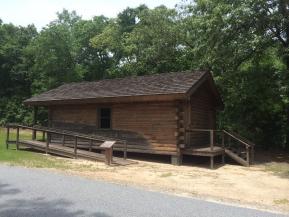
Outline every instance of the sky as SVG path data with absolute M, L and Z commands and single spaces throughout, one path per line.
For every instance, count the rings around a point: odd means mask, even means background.
M 0 19 L 5 23 L 12 23 L 16 25 L 26 26 L 33 23 L 37 28 L 39 30 L 46 25 L 51 21 L 56 19 L 56 12 L 60 12 L 64 8 L 70 11 L 74 10 L 84 19 L 89 19 L 97 15 L 104 15 L 108 17 L 116 17 L 118 13 L 127 7 L 136 7 L 142 4 L 146 4 L 148 7 L 153 8 L 160 5 L 164 5 L 170 8 L 172 8 L 182 0 L 0 0 Z

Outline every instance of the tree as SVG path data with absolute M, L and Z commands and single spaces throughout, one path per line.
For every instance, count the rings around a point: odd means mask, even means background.
M 21 105 L 23 100 L 31 95 L 30 89 L 31 83 L 31 76 L 29 72 L 30 62 L 24 55 L 26 46 L 31 42 L 31 40 L 37 36 L 37 32 L 34 26 L 21 27 L 17 27 L 11 24 L 4 24 L 0 21 L 0 124 L 7 122 L 11 122 L 22 121 L 29 122 L 29 109 L 28 109 Z
M 52 22 L 40 32 L 38 36 L 27 49 L 28 53 L 34 57 L 34 64 L 32 68 L 33 78 L 34 76 L 32 87 L 34 93 L 38 93 L 55 87 L 65 82 L 78 81 L 82 79 L 82 73 L 81 68 L 76 68 L 75 55 L 75 44 L 74 39 L 71 33 L 72 26 L 81 19 L 74 13 L 69 14 L 65 9 L 63 12 L 58 14 L 58 20 Z
M 191 59 L 192 63 L 195 67 L 204 68 L 212 70 L 224 97 L 225 105 L 225 110 L 221 117 L 220 122 L 224 125 L 244 132 L 254 140 L 259 142 L 264 145 L 265 141 L 271 136 L 272 142 L 279 145 L 284 135 L 282 132 L 288 128 L 288 121 L 284 123 L 284 114 L 286 117 L 286 107 L 288 107 L 288 94 L 286 86 L 288 86 L 288 79 L 287 50 L 285 41 L 287 41 L 286 27 L 288 21 L 287 17 L 288 13 L 288 4 L 281 0 L 277 1 L 258 0 L 234 1 L 221 0 L 217 1 L 209 0 L 200 0 L 193 2 L 185 2 L 179 8 L 180 14 L 183 18 L 182 29 L 183 40 L 188 50 L 188 59 Z M 266 126 L 277 126 L 279 133 L 272 135 L 272 130 L 264 127 L 260 136 L 260 127 L 257 127 L 258 123 L 267 120 Z M 262 113 L 262 111 L 269 111 L 272 106 L 278 110 L 278 115 L 270 118 L 264 118 L 273 113 Z M 261 103 L 256 99 L 268 100 L 273 104 Z M 266 91 L 261 90 L 264 84 L 268 85 Z M 265 64 L 264 60 L 270 60 L 271 65 Z M 266 96 L 275 97 L 274 100 L 269 100 Z M 242 105 L 243 111 L 238 106 L 238 104 Z M 263 137 L 262 142 L 258 139 Z M 255 100 L 247 101 L 250 98 Z M 272 112 L 277 111 L 274 108 Z M 258 138 L 254 137 L 258 134 Z
M 72 34 L 75 41 L 76 56 L 75 59 L 77 66 L 83 68 L 83 76 L 84 80 L 92 80 L 101 79 L 107 77 L 106 71 L 112 66 L 112 62 L 110 57 L 106 50 L 99 48 L 93 48 L 89 40 L 93 37 L 102 33 L 104 29 L 108 24 L 108 18 L 102 16 L 98 16 L 90 20 L 82 20 L 78 22 L 73 26 L 71 35 Z
M 173 9 L 169 9 L 164 6 L 161 6 L 154 9 L 149 9 L 145 6 L 142 5 L 134 9 L 128 8 L 118 15 L 117 19 L 111 21 L 109 25 L 104 30 L 102 34 L 96 36 L 92 39 L 92 43 L 95 48 L 99 48 L 105 50 L 111 55 L 114 62 L 114 67 L 110 71 L 111 76 L 120 76 L 136 74 L 141 75 L 151 73 L 157 73 L 183 70 L 188 68 L 188 64 L 184 58 L 184 51 L 182 46 L 179 41 L 179 35 L 177 27 L 179 23 L 177 12 Z

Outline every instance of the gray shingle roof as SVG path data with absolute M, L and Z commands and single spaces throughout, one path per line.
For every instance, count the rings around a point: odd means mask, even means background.
M 108 79 L 91 82 L 70 83 L 62 85 L 56 88 L 35 96 L 24 101 L 25 104 L 34 104 L 38 102 L 61 101 L 69 100 L 105 98 L 116 97 L 138 96 L 142 96 L 178 94 L 184 94 L 202 78 L 207 72 L 205 71 L 188 71 L 184 72 L 166 73 L 142 76 L 133 76 L 124 78 Z

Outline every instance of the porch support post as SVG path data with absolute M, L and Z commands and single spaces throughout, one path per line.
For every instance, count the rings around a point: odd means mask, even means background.
M 249 167 L 250 165 L 250 150 L 248 146 L 246 146 L 246 160 Z
M 210 168 L 213 169 L 214 167 L 214 156 L 211 156 L 210 159 Z
M 35 106 L 33 108 L 33 126 L 35 126 L 37 122 L 37 118 L 38 108 L 39 107 Z M 32 136 L 32 140 L 35 140 L 36 138 L 36 130 L 33 129 Z
M 213 151 L 214 141 L 214 131 L 212 130 L 210 130 L 210 147 L 211 151 Z
M 251 158 L 250 161 L 251 159 L 251 164 L 254 164 L 254 146 L 251 146 Z
M 176 155 L 171 155 L 171 164 L 173 165 L 177 165 L 178 166 L 182 164 L 182 155 L 180 154 Z

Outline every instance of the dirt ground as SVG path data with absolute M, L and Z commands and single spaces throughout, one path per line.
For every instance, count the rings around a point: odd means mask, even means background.
M 184 196 L 190 196 L 202 198 L 210 200 L 243 205 L 249 207 L 278 211 L 289 213 L 289 163 L 284 161 L 280 162 L 271 160 L 270 162 L 261 162 L 248 168 L 236 165 L 231 165 L 227 164 L 219 167 L 213 170 L 204 167 L 188 165 L 186 166 L 174 166 L 168 163 L 151 162 L 140 160 L 133 160 L 138 163 L 128 166 L 119 166 L 107 167 L 104 163 L 81 160 L 71 160 L 70 162 L 78 168 L 77 170 L 69 170 L 64 172 L 74 175 L 79 175 L 93 179 L 110 181 L 110 182 L 136 186 L 155 191 L 162 191 Z

